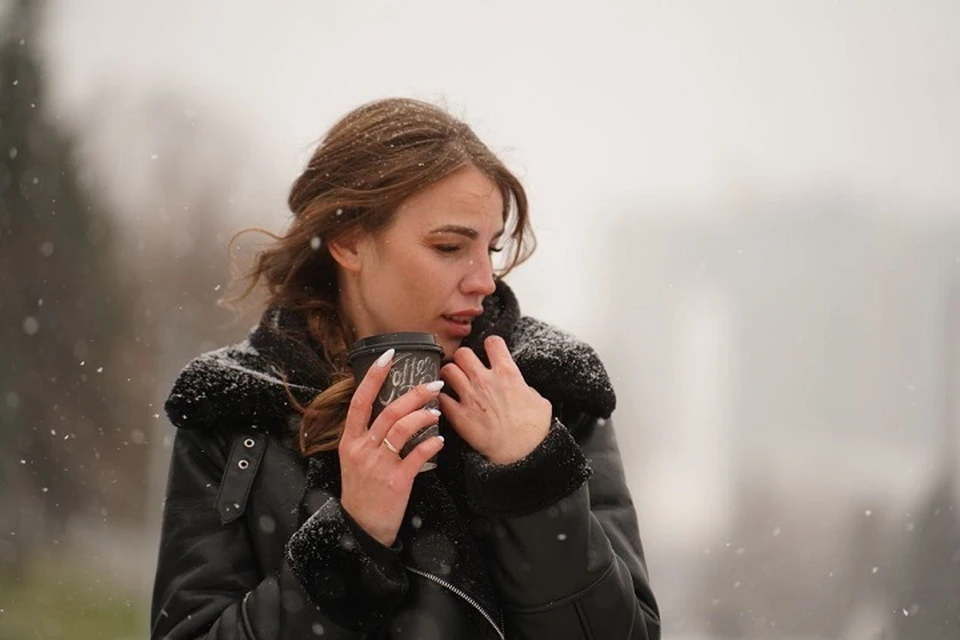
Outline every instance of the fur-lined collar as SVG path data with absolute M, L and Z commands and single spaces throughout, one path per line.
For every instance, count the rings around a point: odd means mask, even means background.
M 316 345 L 308 336 L 304 320 L 299 315 L 279 309 L 271 309 L 265 313 L 259 325 L 240 343 L 203 354 L 189 363 L 179 375 L 165 404 L 167 415 L 175 426 L 182 428 L 229 428 L 233 425 L 249 427 L 282 424 L 294 413 L 287 390 L 304 406 L 328 385 L 329 376 Z M 472 333 L 464 342 L 487 364 L 482 341 L 491 334 L 503 337 L 526 381 L 553 404 L 598 417 L 608 417 L 615 408 L 616 400 L 607 372 L 595 352 L 590 346 L 564 331 L 530 317 L 521 316 L 515 295 L 504 282 L 500 281 L 494 294 L 484 300 L 484 313 L 475 320 Z

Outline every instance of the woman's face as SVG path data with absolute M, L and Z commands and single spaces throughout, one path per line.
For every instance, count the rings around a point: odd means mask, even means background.
M 397 210 L 390 225 L 383 231 L 359 238 L 347 262 L 341 261 L 342 282 L 341 306 L 354 327 L 356 339 L 379 333 L 417 331 L 433 333 L 448 358 L 470 332 L 472 319 L 481 312 L 483 298 L 495 291 L 491 254 L 499 248 L 503 229 L 503 199 L 495 183 L 474 167 L 468 166 L 407 199 Z

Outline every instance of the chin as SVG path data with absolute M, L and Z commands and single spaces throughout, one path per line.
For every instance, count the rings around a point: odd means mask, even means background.
M 462 340 L 447 338 L 439 338 L 438 341 L 443 351 L 443 359 L 450 359 L 453 357 L 454 353 L 462 344 Z

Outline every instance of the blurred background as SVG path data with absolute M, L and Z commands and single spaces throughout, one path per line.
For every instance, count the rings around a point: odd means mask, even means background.
M 286 190 L 327 128 L 350 108 L 379 97 L 402 94 L 440 104 L 469 123 L 527 184 L 540 247 L 532 260 L 509 277 L 525 311 L 575 333 L 595 345 L 614 376 L 619 402 L 614 418 L 668 640 L 935 640 L 960 638 L 960 94 L 960 4 L 953 0 L 709 0 L 561 2 L 488 0 L 415 2 L 0 0 L 0 638 L 146 638 L 160 511 L 173 432 L 161 405 L 179 369 L 197 353 L 242 338 L 257 318 L 255 309 L 234 315 L 216 304 L 230 287 L 229 237 L 244 225 L 284 229 Z

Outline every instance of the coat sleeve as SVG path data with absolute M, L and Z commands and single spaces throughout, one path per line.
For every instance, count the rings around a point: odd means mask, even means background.
M 492 521 L 484 541 L 492 562 L 492 572 L 503 603 L 507 637 L 516 640 L 548 637 L 563 640 L 660 640 L 659 608 L 650 586 L 635 512 L 627 486 L 612 421 L 580 416 L 573 435 L 559 420 L 555 420 L 545 441 L 529 456 L 511 465 L 493 465 L 474 452 L 468 456 L 467 473 L 468 498 L 474 510 Z
M 367 637 L 368 627 L 377 626 L 403 596 L 407 580 L 394 550 L 370 543 L 336 503 L 321 507 L 293 535 L 286 548 L 286 557 L 278 571 L 265 575 L 261 570 L 244 517 L 223 525 L 215 506 L 228 448 L 222 439 L 178 428 L 172 452 L 151 611 L 151 640 L 276 640 L 298 638 L 307 633 L 336 640 L 357 640 Z M 353 602 L 353 629 L 340 625 L 336 615 L 338 602 Z M 317 570 L 312 577 L 302 574 L 305 567 Z M 356 617 L 358 606 L 365 607 L 363 618 Z

